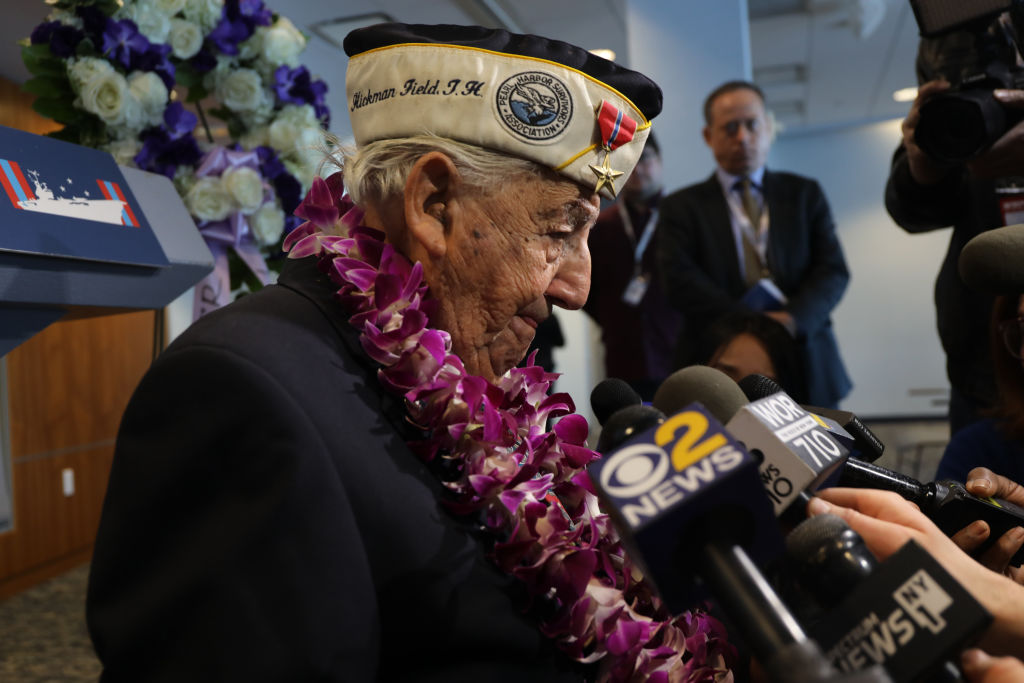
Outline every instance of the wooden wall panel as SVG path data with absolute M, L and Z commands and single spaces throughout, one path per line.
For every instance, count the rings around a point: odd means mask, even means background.
M 146 311 L 56 322 L 5 356 L 12 491 L 15 528 L 0 534 L 0 599 L 84 562 L 90 557 L 113 454 L 113 444 L 120 418 L 131 393 L 149 364 L 153 354 L 155 313 Z M 31 110 L 31 98 L 20 91 L 20 86 L 0 78 L 0 124 L 42 134 L 60 127 Z M 68 467 L 75 473 L 75 494 L 68 497 L 63 494 L 62 471 Z
M 151 361 L 154 312 L 144 311 L 55 323 L 8 355 L 8 381 L 10 400 L 11 449 L 15 459 L 63 449 L 94 444 L 113 438 L 129 396 Z

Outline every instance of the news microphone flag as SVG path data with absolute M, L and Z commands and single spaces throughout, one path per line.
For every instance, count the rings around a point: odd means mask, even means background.
M 954 657 L 991 623 L 992 617 L 930 554 L 914 541 L 910 541 L 883 562 L 840 603 L 811 629 L 830 661 L 841 671 L 853 671 L 881 663 L 896 682 L 921 680 L 938 663 Z
M 763 456 L 760 466 L 760 475 L 776 516 L 781 515 L 806 489 L 815 490 L 848 458 L 849 451 L 829 435 L 820 421 L 803 409 L 785 393 L 780 392 L 741 407 L 726 425 L 726 429 L 749 450 L 757 449 Z
M 707 597 L 707 590 L 696 581 L 686 579 L 685 573 L 693 571 L 691 554 L 697 554 L 709 536 L 734 538 L 759 566 L 782 554 L 782 538 L 759 478 L 756 461 L 729 435 L 718 421 L 698 403 L 693 403 L 660 424 L 641 433 L 588 467 L 589 475 L 631 554 L 658 589 L 670 611 L 676 614 L 690 608 L 699 600 Z

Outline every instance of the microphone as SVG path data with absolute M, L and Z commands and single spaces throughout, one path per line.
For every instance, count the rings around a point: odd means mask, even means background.
M 1024 272 L 1020 265 L 1024 260 L 1024 225 L 1012 225 L 998 228 L 981 233 L 968 241 L 961 251 L 958 261 L 958 270 L 963 281 L 973 289 L 990 294 L 1018 294 L 1024 291 Z
M 719 370 L 705 366 L 690 366 L 677 371 L 663 382 L 655 394 L 654 405 L 668 413 L 688 401 L 698 401 L 709 409 L 733 437 L 742 443 L 759 463 L 760 476 L 776 517 L 780 517 L 797 500 L 807 501 L 806 489 L 817 487 L 839 466 L 849 451 L 831 438 L 820 424 L 782 391 L 750 403 L 738 384 Z M 803 517 L 802 506 L 792 506 Z
M 604 426 L 607 419 L 619 409 L 632 405 L 639 405 L 643 403 L 641 396 L 626 382 L 618 378 L 606 378 L 597 384 L 592 391 L 590 397 L 592 411 L 599 424 Z
M 809 518 L 796 527 L 786 538 L 787 557 L 801 588 L 829 613 L 819 616 L 812 628 L 826 655 L 837 668 L 847 671 L 882 664 L 895 681 L 962 681 L 958 668 L 948 661 L 992 621 L 986 610 L 918 544 L 912 541 L 880 564 L 861 538 L 839 516 L 827 514 Z
M 851 459 L 846 464 L 838 478 L 837 485 L 858 488 L 873 488 L 896 492 L 904 498 L 916 504 L 925 515 L 950 537 L 975 520 L 982 519 L 990 526 L 991 533 L 984 543 L 975 551 L 976 555 L 983 553 L 1007 531 L 1018 526 L 1024 526 L 1024 508 L 1002 499 L 978 497 L 967 491 L 962 484 L 951 480 L 923 483 L 906 475 L 869 463 Z M 1024 547 L 1010 559 L 1014 565 L 1024 564 Z
M 625 406 L 617 410 L 603 423 L 603 427 L 597 443 L 596 450 L 600 453 L 605 454 L 621 446 L 635 436 L 664 422 L 666 416 L 661 411 L 654 407 L 641 404 Z
M 755 561 L 762 563 L 779 555 L 782 538 L 761 485 L 756 462 L 725 430 L 706 407 L 693 402 L 589 466 L 588 473 L 632 558 L 657 588 L 667 608 L 676 615 L 711 592 L 773 681 L 837 681 L 837 673 L 828 665 L 816 643 L 808 637 L 759 570 Z M 876 677 L 862 680 L 888 680 Z
M 817 418 L 830 435 L 851 451 L 851 456 L 870 462 L 877 460 L 884 452 L 884 444 L 860 419 L 857 415 L 850 411 L 802 405 L 813 417 Z M 775 380 L 763 375 L 753 374 L 742 379 L 738 384 L 748 399 L 753 401 L 784 390 Z

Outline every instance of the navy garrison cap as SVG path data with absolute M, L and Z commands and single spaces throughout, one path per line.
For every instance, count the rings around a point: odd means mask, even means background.
M 562 41 L 475 26 L 386 24 L 355 30 L 346 37 L 343 48 L 350 57 L 347 75 L 347 95 L 350 119 L 357 144 L 429 133 L 531 159 L 611 198 L 635 167 L 650 131 L 651 119 L 661 111 L 662 95 L 657 85 L 645 76 Z

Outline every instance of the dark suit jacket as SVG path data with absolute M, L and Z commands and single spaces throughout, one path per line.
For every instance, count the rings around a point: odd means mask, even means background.
M 643 254 L 642 265 L 645 273 L 651 278 L 644 296 L 638 306 L 631 306 L 621 299 L 634 274 L 635 241 L 627 235 L 620 211 L 620 201 L 602 210 L 590 235 L 588 244 L 591 253 L 593 273 L 589 295 L 584 309 L 600 327 L 605 350 L 605 375 L 629 381 L 649 401 L 658 385 L 673 371 L 674 347 L 678 340 L 682 324 L 682 317 L 667 300 L 657 271 L 656 234 Z M 638 240 L 652 212 L 642 213 L 630 209 L 631 220 Z M 657 198 L 652 198 L 650 209 L 657 203 Z
M 842 363 L 832 329 L 830 314 L 839 301 L 849 281 L 849 274 L 824 194 L 816 182 L 790 173 L 765 171 L 762 190 L 770 218 L 768 261 L 776 283 L 789 300 L 786 309 L 793 315 L 797 326 L 797 340 L 803 357 L 808 399 L 812 405 L 831 406 L 848 393 L 852 385 Z M 661 205 L 658 232 L 661 270 L 669 300 L 686 315 L 689 338 L 683 339 L 679 357 L 691 363 L 706 360 L 693 357 L 700 345 L 697 335 L 723 314 L 746 308 L 739 300 L 747 289 L 740 270 L 727 201 L 715 174 L 706 181 L 681 189 L 665 198 Z
M 356 336 L 331 297 L 335 289 L 309 259 L 288 262 L 279 282 L 198 320 L 160 356 L 140 384 L 124 414 L 95 548 L 87 600 L 87 624 L 104 668 L 102 681 L 467 681 L 580 680 L 580 676 L 522 612 L 516 583 L 491 565 L 474 523 L 451 517 L 438 502 L 444 496 L 438 478 L 405 446 L 409 433 L 401 403 L 382 390 Z

